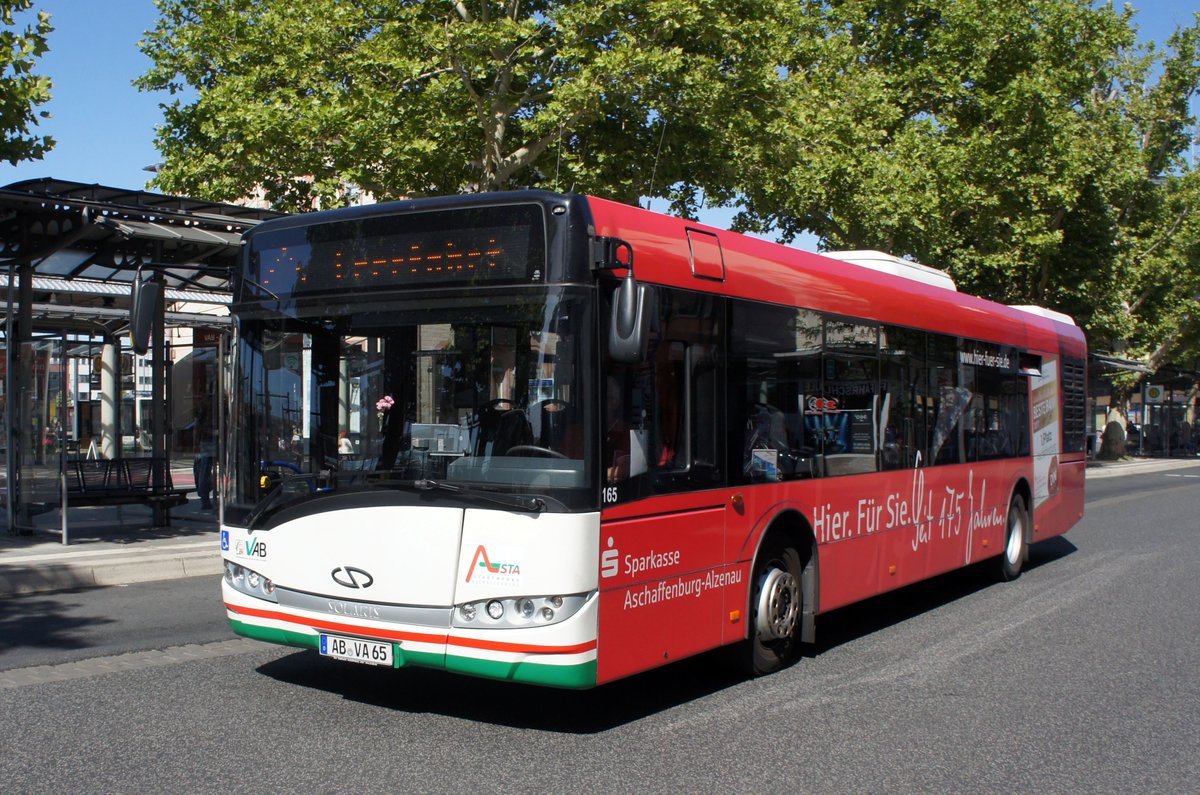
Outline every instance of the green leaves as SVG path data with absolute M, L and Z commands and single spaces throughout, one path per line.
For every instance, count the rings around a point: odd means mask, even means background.
M 155 66 L 137 82 L 145 90 L 193 88 L 197 98 L 168 108 L 158 141 L 166 162 L 155 183 L 163 189 L 228 200 L 260 189 L 279 206 L 296 209 L 338 204 L 337 182 L 352 182 L 380 198 L 531 186 L 587 191 L 632 202 L 647 194 L 666 195 L 680 182 L 730 193 L 729 151 L 752 119 L 747 103 L 766 100 L 780 81 L 778 72 L 791 4 L 782 0 L 629 0 L 536 2 L 376 0 L 312 0 L 303 4 L 283 0 L 159 0 L 162 19 L 141 45 Z
M 963 289 L 1009 303 L 1039 303 L 1068 311 L 1087 327 L 1095 347 L 1111 349 L 1129 337 L 1146 352 L 1165 342 L 1169 324 L 1155 319 L 1168 304 L 1182 307 L 1199 271 L 1181 201 L 1188 133 L 1195 123 L 1187 109 L 1198 88 L 1197 27 L 1183 29 L 1170 41 L 1171 54 L 1159 59 L 1137 48 L 1130 12 L 1078 0 L 1033 0 L 999 5 L 979 0 L 891 3 L 874 0 L 848 0 L 806 6 L 807 24 L 818 28 L 814 38 L 797 44 L 788 63 L 784 103 L 759 140 L 743 143 L 743 167 L 736 176 L 747 206 L 741 225 L 789 238 L 802 231 L 815 232 L 828 248 L 879 248 L 949 269 Z M 1162 290 L 1162 270 L 1169 261 L 1171 290 Z
M 738 226 L 790 237 L 812 231 L 829 248 L 880 248 L 949 269 L 963 288 L 1009 303 L 1044 303 L 1075 315 L 1100 350 L 1128 343 L 1145 354 L 1194 345 L 1194 308 L 1199 289 L 1194 179 L 1186 156 L 1195 121 L 1188 113 L 1200 82 L 1200 33 L 1195 25 L 1179 31 L 1162 53 L 1137 47 L 1132 13 L 1084 0 L 909 0 L 425 0 L 158 0 L 162 19 L 141 45 L 154 64 L 137 85 L 178 92 L 158 132 L 165 163 L 155 182 L 162 189 L 227 201 L 260 192 L 282 209 L 309 209 L 346 203 L 348 183 L 382 199 L 530 186 L 585 192 L 633 203 L 646 196 L 668 196 L 676 213 L 695 214 L 705 203 L 741 203 Z
M 36 107 L 49 101 L 51 85 L 49 78 L 32 73 L 37 61 L 47 50 L 46 36 L 53 30 L 49 15 L 43 12 L 37 13 L 37 21 L 17 30 L 14 12 L 28 11 L 32 6 L 32 0 L 0 0 L 0 89 L 0 158 L 14 165 L 23 160 L 39 159 L 55 145 L 51 137 L 31 134 L 31 128 L 37 126 L 39 118 L 46 118 L 48 113 L 35 111 Z

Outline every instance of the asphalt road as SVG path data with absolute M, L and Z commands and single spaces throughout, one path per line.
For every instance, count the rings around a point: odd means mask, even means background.
M 1025 574 L 1014 583 L 994 584 L 979 570 L 966 570 L 822 617 L 815 652 L 788 671 L 750 682 L 728 674 L 711 654 L 589 692 L 575 693 L 506 685 L 421 671 L 389 671 L 322 660 L 313 654 L 232 638 L 223 624 L 215 578 L 0 600 L 0 677 L 16 683 L 0 687 L 5 744 L 0 754 L 0 788 L 6 792 L 399 791 L 492 792 L 604 791 L 609 792 L 1192 792 L 1200 776 L 1200 636 L 1196 629 L 1200 606 L 1200 472 L 1197 468 L 1090 481 L 1087 518 L 1066 537 L 1037 545 Z

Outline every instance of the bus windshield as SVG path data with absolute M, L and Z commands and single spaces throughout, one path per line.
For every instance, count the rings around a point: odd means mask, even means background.
M 592 509 L 598 490 L 592 453 L 595 351 L 594 292 L 591 288 L 538 286 L 372 294 L 363 290 L 334 297 L 238 307 L 225 520 L 231 523 L 262 526 L 282 510 L 347 492 L 370 493 L 385 501 L 415 489 L 499 501 L 512 495 L 540 495 L 539 510 Z

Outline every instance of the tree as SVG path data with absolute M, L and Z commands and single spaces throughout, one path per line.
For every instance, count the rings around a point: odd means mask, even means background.
M 174 91 L 157 139 L 165 161 L 153 183 L 161 189 L 228 201 L 260 189 L 278 206 L 292 209 L 337 205 L 348 182 L 383 198 L 532 186 L 587 191 L 629 202 L 674 191 L 682 205 L 706 187 L 729 192 L 732 143 L 755 123 L 757 107 L 770 104 L 781 81 L 779 57 L 795 26 L 785 23 L 795 7 L 785 0 L 472 0 L 440 2 L 409 0 L 157 0 L 162 18 L 140 46 L 155 64 L 136 84 L 142 89 Z
M 1152 86 L 1140 81 L 1131 87 L 1131 109 L 1140 157 L 1139 178 L 1117 215 L 1121 273 L 1124 283 L 1119 302 L 1093 318 L 1095 332 L 1126 343 L 1128 352 L 1145 360 L 1155 371 L 1171 360 L 1192 362 L 1200 352 L 1200 214 L 1200 173 L 1184 158 L 1194 140 L 1196 119 L 1189 112 L 1190 100 L 1200 93 L 1200 25 L 1178 30 L 1167 42 L 1168 50 L 1161 63 L 1161 75 Z
M 765 123 L 767 135 L 741 142 L 742 227 L 790 238 L 802 231 L 815 232 L 827 248 L 877 248 L 947 268 L 964 289 L 1004 302 L 1044 304 L 1072 313 L 1102 350 L 1131 337 L 1145 354 L 1162 346 L 1175 350 L 1193 332 L 1200 268 L 1192 200 L 1196 193 L 1185 154 L 1192 120 L 1188 104 L 1198 90 L 1196 26 L 1172 36 L 1166 57 L 1138 49 L 1131 13 L 1082 0 L 1028 0 L 1000 5 L 984 0 L 831 0 L 810 0 L 804 10 L 820 29 L 812 39 L 798 39 L 787 64 L 786 98 Z
M 15 166 L 21 160 L 39 159 L 55 145 L 52 137 L 30 134 L 30 127 L 38 124 L 38 119 L 48 117 L 48 113 L 35 111 L 36 107 L 50 100 L 51 81 L 47 77 L 35 75 L 32 71 L 37 61 L 48 49 L 46 37 L 53 29 L 45 12 L 38 12 L 36 23 L 27 26 L 22 30 L 16 30 L 14 13 L 29 10 L 33 0 L 0 0 L 0 81 L 0 158 Z
M 789 238 L 814 231 L 826 248 L 877 248 L 947 268 L 963 289 L 1008 303 L 1036 303 L 1068 311 L 1087 329 L 1094 348 L 1128 352 L 1156 363 L 1200 348 L 1200 258 L 1196 178 L 1185 156 L 1195 121 L 1189 112 L 1200 83 L 1200 27 L 1182 28 L 1160 53 L 1138 47 L 1132 12 L 1083 0 L 760 0 L 280 0 L 158 0 L 162 19 L 141 45 L 155 65 L 137 83 L 142 89 L 174 91 L 157 141 L 166 161 L 154 184 L 165 190 L 230 201 L 258 190 L 285 210 L 336 205 L 350 183 L 383 198 L 532 186 L 584 191 L 632 203 L 647 195 L 670 195 L 677 213 L 694 214 L 702 202 L 743 203 L 739 226 Z

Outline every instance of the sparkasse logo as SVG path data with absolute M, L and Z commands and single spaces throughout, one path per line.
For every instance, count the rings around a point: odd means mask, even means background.
M 619 572 L 619 553 L 618 549 L 613 548 L 614 542 L 614 538 L 610 537 L 606 540 L 609 548 L 601 553 L 601 577 L 606 578 L 616 576 Z

